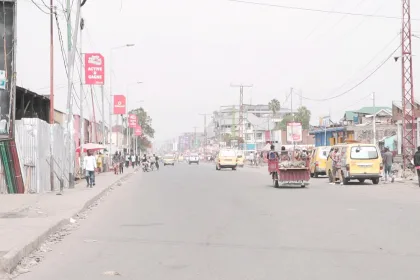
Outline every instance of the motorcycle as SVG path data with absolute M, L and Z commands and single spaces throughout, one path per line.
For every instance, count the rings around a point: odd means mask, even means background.
M 148 162 L 142 162 L 142 168 L 143 172 L 149 172 L 149 166 Z

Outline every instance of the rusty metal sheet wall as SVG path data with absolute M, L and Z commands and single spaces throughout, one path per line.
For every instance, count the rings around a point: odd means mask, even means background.
M 24 177 L 25 191 L 31 193 L 42 193 L 51 191 L 50 172 L 50 162 L 51 156 L 50 147 L 51 133 L 53 133 L 54 139 L 53 145 L 54 165 L 55 176 L 54 177 L 54 190 L 58 190 L 60 186 L 60 180 L 56 177 L 63 178 L 64 187 L 68 187 L 68 168 L 69 164 L 68 155 L 68 150 L 65 146 L 65 136 L 63 128 L 56 124 L 51 129 L 51 125 L 40 119 L 23 119 L 16 122 L 16 142 L 20 160 L 23 167 L 22 172 Z

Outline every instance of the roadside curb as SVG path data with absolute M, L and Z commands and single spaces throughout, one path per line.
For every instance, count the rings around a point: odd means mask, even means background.
M 135 169 L 135 171 L 131 173 L 125 175 L 120 178 L 105 188 L 96 195 L 83 204 L 83 206 L 72 215 L 61 220 L 56 223 L 46 230 L 41 234 L 28 242 L 27 244 L 20 248 L 15 248 L 11 250 L 4 255 L 0 259 L 0 270 L 7 273 L 11 273 L 17 266 L 23 258 L 29 255 L 38 248 L 47 240 L 49 236 L 68 224 L 70 223 L 70 218 L 77 216 L 80 213 L 85 211 L 97 201 L 105 195 L 109 190 L 123 181 L 127 179 L 136 173 L 140 169 Z

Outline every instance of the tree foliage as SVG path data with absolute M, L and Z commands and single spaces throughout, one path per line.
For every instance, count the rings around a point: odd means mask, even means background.
M 143 135 L 153 138 L 154 136 L 155 131 L 152 126 L 152 119 L 142 107 L 135 109 L 130 111 L 129 114 L 134 114 L 137 116 L 138 122 L 138 123 L 142 128 Z
M 279 127 L 276 128 L 280 129 L 285 130 L 287 126 L 287 123 L 295 121 L 295 122 L 299 122 L 302 123 L 302 128 L 305 129 L 309 129 L 311 116 L 311 112 L 307 107 L 303 106 L 299 107 L 297 111 L 294 115 L 294 119 L 292 114 L 288 114 L 284 116 L 283 120 L 280 122 Z
M 268 104 L 269 108 L 273 113 L 274 116 L 281 108 L 280 102 L 276 99 L 272 99 Z

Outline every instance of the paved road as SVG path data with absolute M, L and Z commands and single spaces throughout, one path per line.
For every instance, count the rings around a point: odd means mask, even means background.
M 112 277 L 102 275 L 106 271 L 118 271 L 120 279 L 175 280 L 273 280 L 284 279 L 297 280 L 398 279 L 411 280 L 420 278 L 420 210 L 419 189 L 404 189 L 395 191 L 395 187 L 363 186 L 332 186 L 325 183 L 325 179 L 313 180 L 311 187 L 304 189 L 273 189 L 266 174 L 245 168 L 237 171 L 215 171 L 213 166 L 203 164 L 198 166 L 184 164 L 164 168 L 159 172 L 135 174 L 131 180 L 115 191 L 83 221 L 81 227 L 56 245 L 41 264 L 33 268 L 30 273 L 20 276 L 19 280 L 41 279 L 45 280 L 104 279 Z

